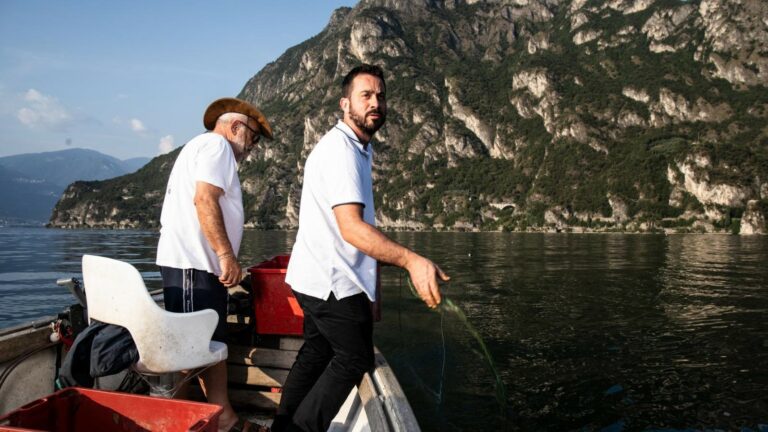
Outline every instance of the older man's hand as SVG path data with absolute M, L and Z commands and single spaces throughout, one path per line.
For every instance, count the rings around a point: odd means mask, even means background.
M 219 255 L 219 261 L 222 273 L 219 278 L 220 282 L 226 287 L 231 287 L 239 284 L 242 278 L 242 269 L 233 253 Z

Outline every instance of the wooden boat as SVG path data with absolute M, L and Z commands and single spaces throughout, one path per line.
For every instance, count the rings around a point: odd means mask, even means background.
M 237 311 L 228 316 L 230 338 L 228 342 L 228 364 L 230 396 L 233 405 L 241 416 L 259 424 L 270 424 L 280 399 L 280 391 L 302 342 L 301 337 L 292 337 L 256 334 L 247 303 L 248 293 L 240 287 L 230 293 L 238 304 Z M 65 350 L 62 335 L 66 338 L 66 327 L 83 320 L 80 305 L 75 304 L 57 316 L 44 317 L 29 323 L 0 330 L 0 416 L 54 393 L 57 371 Z M 412 410 L 392 370 L 378 348 L 375 353 L 375 366 L 351 392 L 329 429 L 333 431 L 420 431 Z M 114 391 L 125 378 L 127 371 L 116 375 L 97 379 L 95 388 Z M 202 392 L 193 388 L 191 399 L 202 400 Z M 158 302 L 162 301 L 162 291 L 151 293 Z M 0 432 L 4 426 L 0 421 Z

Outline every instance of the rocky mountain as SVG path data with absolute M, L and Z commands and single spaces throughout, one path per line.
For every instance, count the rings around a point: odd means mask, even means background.
M 92 228 L 109 228 L 128 229 L 159 227 L 159 216 L 167 180 L 174 162 L 181 148 L 177 148 L 173 151 L 155 158 L 134 173 L 121 176 L 105 181 L 78 181 L 68 186 L 53 210 L 48 227 L 73 228 L 85 227 Z
M 388 123 L 376 136 L 375 186 L 378 224 L 391 229 L 728 232 L 765 233 L 768 197 L 768 3 L 762 0 L 363 0 L 355 7 L 336 10 L 324 32 L 287 51 L 248 81 L 239 95 L 262 107 L 275 128 L 276 141 L 266 142 L 240 168 L 249 227 L 294 228 L 297 221 L 303 162 L 314 144 L 337 121 L 340 77 L 362 61 L 380 65 L 386 70 L 389 110 Z M 124 180 L 127 196 L 151 195 L 142 212 L 129 218 L 124 212 L 126 201 L 94 192 L 114 187 L 112 182 L 71 184 L 50 224 L 54 226 L 156 226 L 164 184 Z M 166 171 L 166 162 L 150 164 Z
M 102 180 L 132 172 L 148 162 L 149 158 L 136 158 L 125 161 L 91 150 L 75 148 L 60 151 L 22 154 L 12 156 L 0 157 L 0 223 L 14 224 L 43 223 L 49 219 L 53 208 L 68 185 L 77 180 Z

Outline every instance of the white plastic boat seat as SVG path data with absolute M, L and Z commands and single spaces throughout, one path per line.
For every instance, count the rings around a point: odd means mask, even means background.
M 210 340 L 218 322 L 218 314 L 211 309 L 188 313 L 171 313 L 157 305 L 150 295 L 138 270 L 128 263 L 100 256 L 84 255 L 82 262 L 83 277 L 89 318 L 124 327 L 129 331 L 137 347 L 140 358 L 134 368 L 141 373 L 158 374 L 188 370 L 208 366 L 227 359 L 228 353 L 226 344 Z

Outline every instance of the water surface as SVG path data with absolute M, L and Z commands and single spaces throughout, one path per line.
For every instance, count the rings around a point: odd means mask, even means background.
M 507 400 L 496 399 L 496 380 L 472 335 L 455 315 L 431 312 L 410 294 L 401 271 L 390 267 L 384 270 L 384 320 L 376 326 L 376 342 L 393 367 L 425 431 L 480 430 L 618 431 L 645 430 L 768 430 L 768 314 L 768 238 L 715 235 L 591 235 L 475 233 L 395 233 L 391 236 L 432 258 L 453 278 L 445 289 L 486 342 L 506 390 Z M 0 232 L 0 328 L 55 313 L 72 301 L 67 291 L 54 285 L 55 278 L 79 276 L 81 254 L 94 253 L 130 261 L 140 269 L 150 289 L 160 287 L 154 260 L 157 233 L 136 231 L 73 231 L 3 228 Z M 240 262 L 251 264 L 291 250 L 295 233 L 246 231 Z

